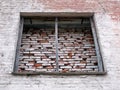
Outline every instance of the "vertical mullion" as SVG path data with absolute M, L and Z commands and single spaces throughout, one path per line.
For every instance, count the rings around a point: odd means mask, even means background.
M 92 17 L 90 19 L 92 32 L 94 40 L 96 52 L 98 61 L 98 66 L 99 72 L 103 72 L 104 68 L 103 66 L 102 57 L 100 51 L 99 44 L 98 43 L 98 39 L 96 34 L 98 34 L 96 32 L 94 23 Z
M 15 60 L 14 67 L 13 71 L 16 72 L 18 72 L 19 59 L 19 55 L 20 51 L 19 50 L 21 45 L 21 41 L 23 29 L 24 19 L 22 18 L 20 18 L 19 30 L 18 35 L 17 45 L 16 52 Z
M 58 18 L 56 16 L 55 21 L 55 39 L 56 51 L 56 71 L 59 71 L 59 67 L 58 60 L 59 59 L 58 56 Z

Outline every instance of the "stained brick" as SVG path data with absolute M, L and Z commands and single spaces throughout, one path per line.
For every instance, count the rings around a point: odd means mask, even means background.
M 76 32 L 73 28 L 71 34 L 71 30 L 63 30 L 59 31 L 58 46 L 59 52 L 58 50 L 58 55 L 60 60 L 59 62 L 60 72 L 79 71 L 83 71 L 83 70 L 87 71 L 89 70 L 93 71 L 98 69 L 97 64 L 97 59 L 94 46 L 94 43 L 90 43 L 93 41 L 93 38 L 90 32 L 87 31 L 89 30 L 85 30 L 82 32 L 78 30 Z M 55 43 L 55 35 L 52 35 L 53 30 L 49 30 L 49 29 L 44 31 L 44 29 L 40 29 L 42 30 L 37 31 L 39 30 L 28 31 L 32 34 L 24 34 L 24 31 L 20 50 L 23 50 L 19 53 L 21 54 L 21 59 L 20 64 L 24 63 L 25 64 L 21 66 L 23 67 L 27 66 L 29 67 L 28 69 L 24 68 L 24 69 L 29 71 L 32 70 L 32 71 L 36 69 L 31 69 L 32 67 L 30 66 L 33 66 L 38 69 L 35 71 L 53 71 L 54 68 L 55 70 L 56 65 L 55 61 L 56 57 L 55 50 L 56 50 Z M 84 33 L 88 32 L 87 33 L 87 34 Z M 39 70 L 40 69 L 42 70 Z

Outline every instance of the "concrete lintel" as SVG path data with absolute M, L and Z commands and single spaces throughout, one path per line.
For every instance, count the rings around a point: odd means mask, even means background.
M 84 13 L 80 12 L 20 12 L 20 15 L 23 16 L 31 16 L 29 17 L 36 16 L 42 16 L 46 17 L 44 16 L 48 17 L 46 16 L 57 17 L 66 17 L 64 16 L 71 17 L 90 17 L 94 15 L 94 12 L 82 12 Z

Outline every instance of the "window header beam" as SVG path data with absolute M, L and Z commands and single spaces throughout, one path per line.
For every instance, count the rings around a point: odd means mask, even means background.
M 41 16 L 48 17 L 46 16 L 53 17 L 64 17 L 62 16 L 66 17 L 64 16 L 71 17 L 90 17 L 94 15 L 94 12 L 86 12 L 82 13 L 78 12 L 79 13 L 69 12 L 20 12 L 20 15 L 25 17 L 26 15 L 27 17 L 31 16 L 29 17 L 34 16 Z

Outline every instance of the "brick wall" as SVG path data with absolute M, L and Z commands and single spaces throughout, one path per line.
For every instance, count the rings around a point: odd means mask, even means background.
M 120 76 L 120 65 L 119 61 L 120 55 L 120 44 L 119 46 L 120 38 L 120 7 L 120 1 L 118 0 L 65 0 L 59 0 L 61 1 L 55 0 L 0 0 L 0 90 L 21 90 L 19 89 L 27 90 L 48 90 L 46 89 L 60 90 L 64 89 L 65 90 L 81 90 L 79 89 L 86 90 L 119 90 L 120 88 L 120 80 L 119 82 Z M 55 76 L 48 75 L 26 76 L 15 76 L 10 73 L 12 73 L 15 57 L 15 53 L 17 41 L 19 24 L 20 12 L 78 12 L 95 12 L 95 21 L 96 23 L 98 36 L 101 49 L 103 58 L 107 71 L 107 75 L 100 76 L 94 75 L 90 75 L 70 76 L 59 76 L 53 75 Z
M 72 29 L 65 30 L 67 29 L 59 29 L 58 38 L 59 43 L 58 44 L 58 48 L 59 66 L 59 72 L 64 72 L 62 73 L 69 72 L 97 72 L 98 70 L 97 57 L 95 52 L 95 47 L 92 35 L 92 31 L 89 29 L 76 29 L 72 28 Z M 55 36 L 55 30 L 53 29 L 37 29 L 33 28 L 35 29 L 31 29 L 25 30 L 23 32 L 21 46 L 19 52 L 20 50 L 19 63 L 19 67 L 18 71 L 21 72 L 29 72 L 33 71 L 40 72 L 54 72 L 56 68 L 56 55 Z

